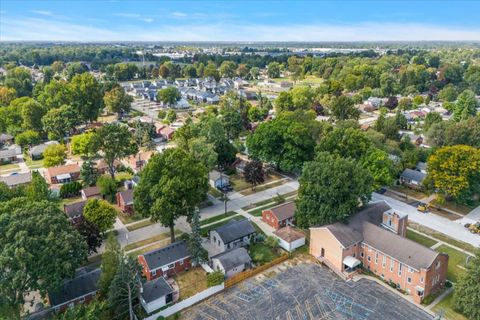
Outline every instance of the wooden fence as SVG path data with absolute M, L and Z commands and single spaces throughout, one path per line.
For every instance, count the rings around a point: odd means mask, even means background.
M 237 274 L 229 278 L 225 281 L 225 288 L 228 288 L 246 279 L 264 271 L 275 265 L 276 265 L 288 259 L 290 257 L 286 254 L 284 254 L 267 263 L 257 267 L 253 269 L 247 270 Z

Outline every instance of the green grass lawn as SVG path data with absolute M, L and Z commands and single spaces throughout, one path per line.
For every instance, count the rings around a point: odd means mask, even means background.
M 452 201 L 445 201 L 442 203 L 440 203 L 436 200 L 432 200 L 432 204 L 436 206 L 445 208 L 451 210 L 460 214 L 465 215 L 467 214 L 477 206 L 480 205 L 480 203 L 477 202 L 471 205 L 466 205 L 458 204 Z
M 435 250 L 439 252 L 449 254 L 448 270 L 447 277 L 451 282 L 457 282 L 460 275 L 466 272 L 460 266 L 464 267 L 466 261 L 467 255 L 464 253 L 450 247 L 446 245 L 442 245 L 435 249 Z
M 25 161 L 27 166 L 31 169 L 34 168 L 38 168 L 43 167 L 43 159 L 35 160 L 30 159 L 32 158 L 27 158 Z
M 277 204 L 276 202 L 271 204 L 259 207 L 251 211 L 249 211 L 249 213 L 255 216 L 262 216 L 263 209 L 264 210 L 269 209 L 275 206 L 277 206 Z
M 211 187 L 210 186 L 208 193 L 210 193 L 213 197 L 217 198 L 221 198 L 223 195 L 218 189 Z
M 411 189 L 402 185 L 395 185 L 389 187 L 390 189 L 398 192 L 402 194 L 406 194 L 405 193 L 410 197 L 412 197 L 419 200 L 420 199 L 427 197 L 427 195 L 426 194 L 422 192 L 417 190 Z
M 149 219 L 142 221 L 128 226 L 126 227 L 128 231 L 132 231 L 140 229 L 153 224 L 156 222 L 153 222 Z
M 202 237 L 208 237 L 209 232 L 214 229 L 227 223 L 233 219 L 241 220 L 245 220 L 246 219 L 245 217 L 241 215 L 236 215 L 238 216 L 234 216 L 224 221 L 207 226 L 208 227 L 201 228 L 200 233 Z
M 205 219 L 200 221 L 200 226 L 205 225 L 230 217 L 237 215 L 238 215 L 238 213 L 234 211 L 229 211 L 225 214 L 222 214 L 212 217 Z
M 0 165 L 0 172 L 7 171 L 12 171 L 18 169 L 19 169 L 19 165 L 17 164 L 3 164 L 5 165 Z
M 135 213 L 132 215 L 125 215 L 119 210 L 117 215 L 120 220 L 121 220 L 123 224 L 129 224 L 143 219 L 146 218 L 137 213 Z
M 131 243 L 127 245 L 123 248 L 125 251 L 129 251 L 146 245 L 151 243 L 156 242 L 170 238 L 170 232 L 164 232 L 153 237 L 142 240 L 137 242 Z M 176 237 L 182 233 L 181 231 L 175 229 L 175 233 Z
M 250 245 L 248 249 L 249 254 L 252 259 L 253 262 L 259 264 L 263 264 L 271 261 L 277 257 L 279 256 L 275 251 L 275 250 L 262 243 L 257 243 Z
M 244 178 L 244 177 L 239 174 L 234 174 L 228 177 L 231 185 L 234 189 L 236 191 L 243 191 L 242 193 L 243 195 L 245 191 L 247 194 L 251 194 L 271 187 L 266 185 L 264 189 L 261 188 L 265 186 L 257 186 L 255 191 L 254 189 L 254 192 L 251 188 L 251 184 L 246 182 Z M 265 180 L 264 183 L 268 183 L 282 178 L 283 177 L 275 173 L 271 173 L 271 174 L 265 176 Z
M 434 240 L 427 237 L 416 232 L 411 230 L 407 230 L 407 238 L 423 245 L 427 247 L 430 247 L 436 244 L 438 242 Z
M 442 311 L 444 312 L 444 315 L 446 319 L 451 320 L 467 320 L 467 318 L 461 314 L 455 311 L 454 308 L 455 306 L 453 296 L 453 290 L 452 292 L 445 297 L 445 298 L 432 308 L 432 310 L 436 313 Z

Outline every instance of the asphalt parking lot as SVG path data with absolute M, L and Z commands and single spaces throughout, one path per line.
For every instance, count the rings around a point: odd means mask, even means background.
M 315 264 L 303 263 L 275 272 L 269 272 L 243 282 L 183 312 L 183 319 L 195 320 L 234 319 L 314 320 L 327 319 L 347 319 L 364 320 L 368 319 L 395 320 L 414 320 L 433 319 L 430 315 L 421 309 L 399 297 L 375 282 L 363 279 L 357 282 L 345 282 L 332 273 L 327 269 Z

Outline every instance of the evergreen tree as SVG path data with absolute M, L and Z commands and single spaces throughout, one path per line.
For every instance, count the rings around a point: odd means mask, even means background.
M 480 319 L 480 251 L 478 251 L 475 257 L 469 261 L 467 268 L 467 272 L 462 275 L 455 287 L 454 294 L 454 304 L 458 310 L 470 319 Z
M 110 285 L 117 271 L 118 267 L 119 258 L 118 257 L 120 253 L 120 246 L 117 239 L 113 233 L 109 233 L 108 237 L 106 241 L 105 251 L 102 256 L 102 262 L 100 267 L 101 269 L 101 273 L 99 281 L 99 293 L 101 297 L 106 297 L 109 291 Z
M 196 210 L 192 217 L 190 224 L 191 228 L 191 232 L 190 236 L 188 240 L 188 246 L 192 261 L 195 266 L 206 261 L 208 257 L 208 254 L 201 244 L 202 240 L 200 233 L 200 215 L 198 210 Z
M 80 176 L 83 182 L 84 186 L 94 186 L 96 183 L 99 176 L 99 174 L 91 158 L 87 158 L 89 159 L 85 160 L 81 167 Z

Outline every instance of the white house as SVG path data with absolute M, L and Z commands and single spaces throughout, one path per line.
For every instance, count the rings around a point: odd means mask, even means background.
M 141 304 L 146 312 L 150 313 L 163 307 L 170 303 L 174 302 L 174 289 L 170 285 L 162 276 L 158 278 L 147 282 L 142 285 L 140 289 L 140 300 Z
M 280 229 L 274 232 L 274 234 L 279 240 L 279 246 L 289 252 L 293 251 L 301 246 L 305 245 L 305 235 L 301 231 L 289 226 Z
M 221 271 L 228 278 L 251 267 L 251 259 L 246 249 L 242 247 L 224 252 L 212 257 L 211 258 L 212 269 L 216 271 Z

